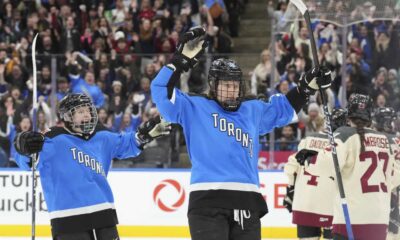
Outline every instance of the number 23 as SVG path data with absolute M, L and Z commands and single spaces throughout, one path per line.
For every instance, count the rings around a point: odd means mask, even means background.
M 386 171 L 388 163 L 389 157 L 389 155 L 385 152 L 378 152 L 378 154 L 372 151 L 365 151 L 360 154 L 360 161 L 363 162 L 368 160 L 366 159 L 371 159 L 371 164 L 363 175 L 360 180 L 363 194 L 364 193 L 375 192 L 379 192 L 381 188 L 382 192 L 387 192 L 387 187 L 386 185 L 383 181 L 379 184 L 369 184 L 368 182 L 370 178 L 378 166 L 378 162 L 380 161 L 384 161 L 383 168 L 383 173 L 386 179 Z

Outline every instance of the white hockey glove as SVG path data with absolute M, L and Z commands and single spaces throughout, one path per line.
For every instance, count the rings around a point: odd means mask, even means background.
M 323 66 L 323 67 L 318 68 L 314 68 L 310 70 L 303 74 L 300 78 L 299 85 L 299 89 L 308 95 L 314 95 L 317 90 L 322 89 L 324 90 L 330 87 L 332 82 L 331 71 L 327 68 Z
M 156 117 L 151 119 L 140 125 L 138 129 L 136 134 L 136 138 L 140 148 L 143 148 L 145 144 L 149 143 L 150 142 L 154 139 L 163 136 L 169 135 L 169 134 L 171 130 L 171 123 L 166 122 L 158 116 Z
M 179 43 L 176 51 L 171 61 L 177 70 L 185 71 L 185 72 L 192 68 L 197 64 L 198 60 L 197 58 L 202 54 L 207 46 L 207 42 L 205 40 L 205 35 L 206 33 L 203 27 L 198 26 L 192 28 L 182 36 Z

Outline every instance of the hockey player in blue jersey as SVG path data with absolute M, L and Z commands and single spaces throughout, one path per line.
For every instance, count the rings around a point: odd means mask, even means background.
M 188 217 L 191 236 L 193 240 L 252 240 L 261 239 L 261 227 L 260 218 L 267 213 L 267 205 L 259 190 L 259 178 L 257 169 L 259 146 L 259 136 L 268 133 L 276 127 L 283 127 L 297 118 L 296 114 L 306 102 L 309 95 L 314 93 L 320 86 L 324 89 L 329 88 L 331 81 L 330 71 L 314 69 L 302 76 L 298 86 L 285 95 L 276 94 L 267 102 L 245 97 L 245 85 L 241 69 L 233 60 L 225 59 L 218 59 L 212 62 L 209 73 L 210 92 L 208 96 L 198 95 L 188 95 L 173 87 L 179 78 L 182 71 L 187 71 L 196 64 L 196 59 L 202 52 L 205 46 L 203 38 L 205 32 L 201 27 L 196 27 L 185 33 L 170 64 L 163 67 L 152 82 L 151 87 L 152 98 L 162 116 L 169 122 L 179 123 L 183 128 L 187 146 L 192 165 Z
M 37 165 L 48 210 L 50 215 L 53 239 L 58 240 L 90 240 L 94 239 L 103 240 L 119 239 L 116 226 L 118 222 L 112 192 L 106 177 L 111 166 L 111 160 L 115 158 L 122 159 L 135 156 L 141 153 L 142 146 L 157 137 L 168 134 L 170 126 L 159 119 L 152 119 L 140 126 L 137 132 L 122 134 L 113 133 L 97 123 L 98 121 L 96 109 L 89 97 L 83 94 L 71 94 L 63 98 L 59 105 L 59 111 L 60 117 L 64 123 L 64 127 L 54 127 L 44 135 L 36 132 L 23 132 L 17 136 L 14 143 L 18 152 L 16 161 L 20 167 L 26 170 L 30 170 L 30 159 L 26 156 L 35 153 L 39 153 L 39 160 Z

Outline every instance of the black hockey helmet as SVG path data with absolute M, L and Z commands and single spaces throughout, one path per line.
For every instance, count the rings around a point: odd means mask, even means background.
M 360 119 L 367 122 L 371 122 L 372 120 L 372 114 L 373 104 L 371 99 L 368 95 L 358 94 L 352 94 L 349 99 L 347 106 L 348 116 L 348 118 L 353 119 Z
M 242 78 L 242 72 L 240 68 L 234 60 L 221 58 L 213 61 L 210 68 L 208 77 L 210 86 L 210 96 L 215 99 L 222 108 L 227 111 L 235 111 L 239 108 L 245 92 L 245 84 Z M 218 86 L 220 81 L 239 81 L 239 94 L 237 98 L 233 100 L 221 100 L 223 94 L 229 94 L 227 93 L 222 93 L 222 91 L 218 91 Z
M 334 108 L 331 115 L 331 123 L 332 131 L 334 131 L 338 128 L 347 124 L 347 111 L 344 109 L 338 108 Z
M 84 135 L 91 134 L 94 130 L 97 124 L 98 120 L 97 110 L 92 102 L 91 98 L 84 94 L 77 94 L 73 93 L 75 94 L 70 94 L 66 96 L 60 101 L 59 106 L 59 114 L 61 119 L 65 125 L 70 131 L 79 133 L 83 133 Z M 82 107 L 88 107 L 90 114 L 90 119 L 82 121 L 75 122 L 73 117 L 76 111 Z M 76 129 L 80 129 L 82 132 L 77 132 Z
M 375 110 L 374 115 L 374 123 L 375 127 L 378 131 L 382 131 L 388 133 L 393 133 L 394 131 L 394 123 L 393 123 L 396 118 L 396 113 L 393 108 L 389 107 L 380 107 Z

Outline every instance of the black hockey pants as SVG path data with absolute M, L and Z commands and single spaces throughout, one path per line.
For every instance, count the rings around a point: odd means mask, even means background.
M 72 233 L 64 234 L 60 234 L 52 238 L 55 240 L 118 240 L 120 239 L 118 233 L 116 226 L 113 227 L 96 229 L 87 231 L 85 232 Z
M 258 212 L 246 210 L 239 210 L 216 208 L 199 208 L 197 209 L 191 209 L 188 214 L 189 225 L 191 237 L 192 240 L 261 240 L 261 224 Z

